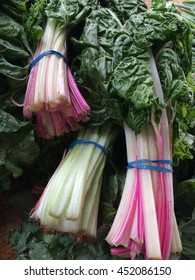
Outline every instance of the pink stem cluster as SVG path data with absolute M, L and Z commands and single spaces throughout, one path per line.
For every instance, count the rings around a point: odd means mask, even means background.
M 83 97 L 76 84 L 73 76 L 69 67 L 64 60 L 65 59 L 54 54 L 50 54 L 41 58 L 31 69 L 28 81 L 23 107 L 23 113 L 24 117 L 30 119 L 35 114 L 36 126 L 36 134 L 41 137 L 48 139 L 62 135 L 72 130 L 77 130 L 81 128 L 83 122 L 85 122 L 89 120 L 90 107 L 89 106 Z M 48 19 L 43 37 L 37 47 L 34 57 L 35 60 L 40 54 L 49 50 L 53 50 L 61 54 L 66 58 L 66 29 L 54 19 Z
M 109 244 L 116 247 L 111 251 L 115 253 L 121 255 L 121 247 L 124 248 L 125 254 L 127 254 L 133 259 L 141 253 L 148 259 L 168 259 L 173 255 L 179 254 L 182 250 L 182 246 L 175 216 L 174 209 L 173 182 L 173 176 L 172 172 L 165 172 L 156 170 L 131 168 L 127 172 L 126 179 L 120 203 L 114 220 L 106 239 Z M 127 155 L 128 162 L 144 159 L 153 160 L 165 160 L 172 161 L 172 121 L 169 125 L 166 109 L 163 109 L 159 125 L 155 123 L 154 111 L 152 115 L 151 125 L 147 125 L 142 129 L 141 133 L 136 136 L 130 128 L 124 123 L 124 127 L 126 139 Z M 150 52 L 150 65 L 151 75 L 154 81 L 154 95 L 163 103 L 165 102 L 162 88 L 155 61 L 151 49 Z M 159 167 L 164 167 L 169 170 L 169 165 L 158 164 Z
M 172 173 L 154 170 L 133 168 L 127 170 L 126 179 L 122 196 L 117 212 L 110 230 L 105 240 L 112 246 L 111 253 L 123 257 L 128 257 L 135 260 L 139 254 L 143 254 L 146 259 L 169 259 L 172 254 L 180 253 L 182 249 L 180 238 L 174 213 L 173 204 Z M 164 159 L 165 154 L 164 150 L 167 146 L 164 143 L 165 139 L 163 137 L 166 120 L 165 112 L 163 112 L 160 125 L 156 132 L 150 124 L 146 126 L 139 135 L 135 136 L 129 127 L 125 123 L 125 130 L 128 162 L 146 158 L 151 160 Z

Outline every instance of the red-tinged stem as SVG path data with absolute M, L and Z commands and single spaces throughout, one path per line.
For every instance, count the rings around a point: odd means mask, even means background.
M 47 64 L 48 64 L 47 68 L 46 81 L 46 96 L 45 101 L 46 99 L 46 104 L 48 104 L 53 108 L 56 110 L 58 104 L 57 97 L 57 81 L 58 79 L 56 65 L 57 67 L 60 59 L 57 57 L 53 55 L 53 56 L 46 58 L 48 59 Z M 64 90 L 64 87 L 63 88 Z
M 160 217 L 159 224 L 159 229 L 161 244 L 161 248 L 163 256 L 163 259 L 169 259 L 172 230 L 173 227 L 172 222 L 173 222 L 171 217 L 173 213 L 171 204 L 173 204 L 173 191 L 172 178 L 172 174 L 168 173 L 161 172 L 160 177 L 161 197 L 161 203 L 160 212 L 158 217 Z M 160 124 L 158 129 L 155 125 L 156 140 L 158 153 L 158 159 L 164 159 L 171 160 L 171 156 L 169 136 L 168 119 L 167 121 L 166 111 L 164 110 L 162 114 Z M 170 166 L 162 166 L 165 167 L 170 168 Z
M 64 119 L 60 113 L 58 112 L 50 112 L 54 127 L 55 131 L 55 136 L 60 136 L 64 134 L 64 133 L 68 133 L 69 132 L 69 128 L 66 123 Z
M 112 255 L 116 255 L 117 256 L 118 255 L 129 254 L 130 250 L 129 252 L 129 248 L 119 247 L 115 248 L 111 248 L 111 253 Z
M 128 236 L 130 239 L 138 243 L 143 244 L 144 240 L 143 231 L 143 224 L 142 209 L 141 196 L 141 192 L 139 178 L 139 170 L 137 170 L 138 181 L 137 186 L 137 196 L 135 209 L 131 224 L 130 229 Z M 129 245 L 129 240 L 128 243 Z M 128 245 L 127 246 L 128 248 Z
M 58 111 L 54 112 L 47 112 L 45 109 L 44 111 L 37 113 L 36 114 L 36 134 L 41 137 L 48 139 L 50 139 L 54 137 L 55 136 L 60 136 L 64 134 L 69 132 L 69 128 L 67 124 L 62 115 Z
M 135 242 L 140 242 L 138 235 L 139 235 L 138 232 L 138 206 L 136 202 L 136 205 L 134 213 L 132 220 L 132 222 L 130 230 L 129 235 L 128 237 L 132 240 L 137 241 Z
M 146 257 L 149 259 L 160 259 L 162 258 L 160 246 L 160 242 L 158 229 L 158 225 L 154 197 L 152 181 L 151 171 L 146 169 L 140 169 L 141 193 L 142 201 L 144 224 L 144 237 L 146 253 Z M 148 141 L 146 128 L 143 128 L 141 133 L 137 135 L 137 139 L 138 159 L 149 159 L 148 145 Z
M 172 238 L 173 230 L 174 205 L 173 188 L 173 178 L 172 173 L 164 173 L 162 174 L 163 178 L 165 195 L 165 200 L 166 204 L 165 207 L 166 213 L 165 211 L 166 217 L 166 222 L 164 240 L 164 245 L 162 249 L 163 257 L 164 259 L 168 259 L 170 255 L 171 242 Z M 164 148 L 163 158 L 165 159 L 172 160 L 172 159 L 169 134 L 169 127 L 168 122 L 167 115 L 166 111 L 163 111 L 161 119 L 162 121 L 161 130 L 161 134 L 163 138 Z M 170 168 L 169 166 L 165 166 L 165 167 Z
M 129 246 L 130 252 L 130 256 L 132 260 L 135 260 L 137 255 L 139 255 L 142 251 L 142 244 L 135 242 L 137 241 L 131 240 Z
M 106 240 L 109 244 L 113 245 L 118 246 L 124 237 L 133 216 L 136 204 L 137 194 L 137 188 L 136 190 L 137 181 L 136 170 L 134 169 L 128 169 L 127 172 L 125 183 L 122 196 L 121 199 L 116 215 L 111 228 L 106 238 Z M 137 160 L 136 151 L 136 141 L 135 136 L 131 129 L 125 124 L 124 125 L 125 134 L 126 138 L 126 142 L 128 162 Z
M 55 135 L 55 130 L 51 116 L 48 112 L 44 110 L 44 111 L 37 113 L 36 114 L 36 132 L 37 136 L 38 136 L 42 137 L 46 139 L 50 139 L 54 137 Z
M 128 248 L 129 244 L 130 236 L 130 232 L 132 229 L 132 224 L 134 220 L 134 219 L 133 215 L 127 224 L 127 228 L 125 229 L 125 233 L 122 239 L 118 245 L 119 247 L 119 245 L 124 247 L 127 248 Z
M 157 216 L 158 223 L 159 233 L 161 247 L 162 249 L 163 244 L 163 240 L 165 225 L 165 201 L 164 196 L 165 198 L 164 191 L 164 187 L 162 181 L 162 174 L 159 172 L 155 171 L 151 171 L 152 177 L 153 188 L 155 200 L 155 204 Z M 147 128 L 148 139 L 149 145 L 149 156 L 151 160 L 158 160 L 159 158 L 158 152 L 162 147 L 163 149 L 163 143 L 162 138 L 159 131 L 156 128 L 156 135 L 152 126 L 148 125 Z M 158 142 L 156 139 L 157 136 Z M 162 158 L 162 155 L 159 157 Z
M 60 104 L 57 108 L 58 111 L 62 114 L 65 119 L 71 117 L 73 117 L 74 113 L 73 112 L 73 107 L 64 106 L 64 104 Z
M 31 69 L 28 80 L 27 87 L 24 100 L 23 110 L 23 114 L 25 118 L 32 118 L 33 109 L 34 103 L 34 96 L 36 80 L 38 68 L 38 64 L 35 64 L 33 68 Z M 40 55 L 42 46 L 42 41 L 40 41 L 36 49 L 33 59 Z
M 63 59 L 56 56 L 52 56 L 50 62 L 49 67 L 49 71 L 47 84 L 48 86 L 46 96 L 47 103 L 49 103 L 51 107 L 55 108 L 56 109 L 59 104 L 63 104 L 64 107 L 69 106 L 71 106 L 68 87 L 67 82 L 66 65 Z M 58 51 L 63 54 L 66 53 L 65 48 L 60 49 L 56 44 L 53 48 L 54 50 Z M 65 41 L 65 36 L 64 39 L 60 39 L 60 43 L 61 42 Z
M 55 55 L 54 55 L 50 57 L 50 59 L 47 71 L 47 76 L 46 78 L 47 82 L 46 99 L 46 103 L 49 103 L 51 107 L 57 108 L 56 107 L 61 103 L 67 103 L 67 98 L 65 90 L 67 87 L 66 71 L 64 59 L 59 57 Z M 54 26 L 55 30 L 55 31 L 52 44 L 52 50 L 54 50 L 66 56 L 66 31 L 63 25 L 62 24 L 58 24 Z M 66 93 L 69 94 L 69 91 Z
M 35 84 L 37 73 L 38 65 L 35 65 L 31 70 L 30 74 L 29 75 L 26 92 L 25 95 L 23 107 L 23 113 L 24 117 L 29 119 L 32 118 L 32 112 L 31 108 L 34 103 L 34 98 Z M 34 55 L 34 58 L 38 56 L 40 54 L 42 43 L 41 45 L 41 41 L 38 45 Z
M 73 117 L 68 117 L 65 119 L 69 126 L 71 130 L 76 131 L 80 129 L 81 129 L 81 125 L 76 121 L 75 120 Z
M 34 100 L 34 95 L 35 83 L 35 79 L 37 70 L 37 66 L 35 64 L 35 66 L 31 71 L 29 78 L 25 95 L 23 107 L 23 116 L 28 119 L 31 119 L 32 117 L 31 104 L 33 104 Z
M 47 63 L 49 62 L 48 57 L 43 57 L 38 63 L 37 61 L 38 67 L 37 74 L 36 78 L 34 96 L 34 106 L 31 110 L 35 112 L 42 110 L 44 107 L 45 102 L 46 104 L 46 81 L 45 79 L 49 64 Z M 56 20 L 51 18 L 48 18 L 45 31 L 43 36 L 41 39 L 41 51 L 39 52 L 43 53 L 45 51 L 52 49 L 52 45 L 55 31 L 56 24 Z
M 70 92 L 68 84 L 67 73 L 67 66 L 64 61 L 62 57 L 61 59 L 60 57 L 59 62 L 57 74 L 58 77 L 57 82 L 57 88 L 58 100 L 57 100 L 59 104 L 64 103 L 66 107 L 70 107 L 71 105 Z
M 68 66 L 67 71 L 68 81 L 71 92 L 71 99 L 73 106 L 74 106 L 79 119 L 80 119 L 84 116 L 89 115 L 90 108 L 89 106 L 81 94 L 74 80 L 73 76 L 69 67 Z
M 162 191 L 164 191 L 163 195 L 165 202 L 165 208 L 163 212 L 165 216 L 163 225 L 164 229 L 164 235 L 162 245 L 162 253 L 163 259 L 168 259 L 170 255 L 171 242 L 172 238 L 173 230 L 174 205 L 173 190 L 173 178 L 172 173 L 167 173 L 161 172 Z M 166 109 L 164 109 L 162 113 L 159 129 L 155 124 L 153 120 L 153 125 L 155 130 L 158 152 L 159 159 L 172 160 L 172 154 L 170 130 Z M 161 84 L 156 65 L 153 55 L 150 49 L 150 60 L 151 74 L 153 78 L 154 82 L 154 95 L 159 98 L 159 101 L 164 102 L 164 96 Z M 171 166 L 163 166 L 169 168 Z
M 137 201 L 138 205 L 138 239 L 140 244 L 143 244 L 144 242 L 144 229 L 143 212 L 142 204 L 141 187 L 141 177 L 140 170 L 137 170 L 138 176 L 138 187 L 137 185 L 138 191 L 138 203 Z

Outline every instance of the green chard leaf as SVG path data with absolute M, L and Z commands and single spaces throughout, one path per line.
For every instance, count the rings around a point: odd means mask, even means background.
M 183 249 L 181 257 L 181 259 L 189 259 L 194 260 L 195 258 L 195 210 L 194 208 L 191 218 L 185 219 L 181 221 L 179 227 L 181 234 L 182 243 Z
M 64 259 L 69 260 L 79 260 L 83 259 L 92 260 L 97 259 L 101 260 L 112 259 L 117 259 L 117 257 L 110 255 L 110 251 L 109 246 L 105 241 L 99 240 L 95 240 L 77 241 L 74 236 L 67 235 L 61 234 L 44 233 L 39 227 L 38 223 L 33 221 L 27 220 L 27 221 L 18 226 L 15 230 L 10 233 L 9 237 L 9 241 L 11 244 L 13 249 L 17 251 L 16 259 L 25 260 L 23 259 L 42 260 L 60 260 Z
M 70 0 L 66 1 L 44 0 L 25 1 L 15 0 L 2 0 L 2 11 L 9 13 L 10 17 L 0 12 L 0 36 L 3 42 L 0 46 L 0 79 L 1 83 L 0 98 L 0 191 L 8 189 L 13 176 L 17 177 L 30 165 L 38 159 L 33 168 L 28 170 L 25 176 L 40 177 L 48 178 L 58 161 L 64 148 L 72 138 L 67 140 L 59 139 L 43 142 L 39 139 L 39 146 L 35 143 L 34 134 L 34 126 L 28 122 L 21 121 L 10 113 L 10 90 L 19 89 L 26 86 L 26 79 L 28 72 L 28 58 L 27 54 L 32 55 L 26 39 L 27 37 L 33 50 L 43 33 L 46 17 L 54 17 L 71 29 L 76 26 L 79 30 L 77 38 L 71 42 L 78 57 L 74 62 L 75 76 L 83 94 L 91 107 L 91 112 L 89 125 L 95 126 L 103 124 L 106 120 L 111 119 L 121 123 L 126 122 L 137 134 L 143 125 L 151 121 L 151 107 L 160 112 L 164 106 L 153 95 L 153 81 L 150 74 L 149 55 L 148 49 L 152 48 L 156 61 L 167 105 L 168 116 L 171 122 L 174 115 L 173 142 L 174 163 L 178 165 L 178 158 L 191 159 L 194 140 L 195 111 L 194 104 L 194 76 L 191 72 L 194 61 L 192 47 L 192 32 L 190 27 L 175 8 L 166 1 L 152 1 L 152 9 L 146 9 L 145 1 L 139 0 L 128 1 L 120 0 Z M 109 225 L 115 214 L 124 183 L 126 158 L 116 167 L 115 163 L 119 161 L 118 155 L 115 161 L 109 163 L 104 177 L 101 200 L 98 235 L 97 239 L 80 242 L 70 235 L 46 233 L 41 231 L 37 222 L 27 220 L 14 231 L 10 233 L 10 242 L 12 246 L 18 253 L 16 259 L 46 259 L 50 260 L 65 259 L 116 259 L 110 253 L 110 247 L 104 240 Z M 194 198 L 195 186 L 194 177 L 188 180 L 188 175 L 194 172 L 192 162 L 184 160 L 185 170 L 180 171 L 177 165 L 178 173 L 185 173 L 185 181 L 179 182 L 176 178 L 175 197 L 175 208 L 177 217 L 180 222 L 180 230 L 183 246 L 182 259 L 195 259 L 194 236 L 194 211 L 191 218 L 195 203 Z M 21 193 L 14 197 L 12 203 L 27 217 L 28 207 L 33 200 L 31 194 L 22 190 L 23 198 L 20 197 Z M 121 141 L 116 153 L 123 155 L 121 148 Z M 105 7 L 97 6 L 97 2 L 101 3 Z M 81 30 L 82 36 L 78 37 Z M 28 200 L 28 206 L 24 204 Z M 7 25 L 9 21 L 11 28 Z
M 147 108 L 154 104 L 158 104 L 153 96 L 153 83 L 150 75 L 149 62 L 149 55 L 145 49 L 135 47 L 135 38 L 133 32 L 128 25 L 123 26 L 110 14 L 108 10 L 101 8 L 90 15 L 87 19 L 83 34 L 80 42 L 74 40 L 74 44 L 79 46 L 83 45 L 84 49 L 81 54 L 80 59 L 80 70 L 78 75 L 83 78 L 77 81 L 81 82 L 82 90 L 86 93 L 87 99 L 92 109 L 91 118 L 91 124 L 103 123 L 105 118 L 112 118 L 121 122 L 125 121 L 131 124 L 137 133 L 140 128 L 140 115 L 138 116 L 139 109 L 144 111 L 146 118 L 143 122 L 147 122 L 149 115 Z M 136 72 L 138 75 L 134 76 Z
M 194 96 L 194 92 L 191 86 L 188 82 L 188 80 L 181 65 L 181 61 L 176 51 L 174 51 L 172 42 L 167 42 L 160 50 L 157 56 L 157 66 L 166 102 L 168 114 L 170 119 L 170 123 L 174 118 L 173 127 L 173 153 L 175 164 L 178 164 L 178 159 L 192 158 L 192 155 L 190 151 L 193 147 L 193 145 L 195 138 L 192 134 L 189 133 L 191 128 L 195 125 L 195 115 Z
M 20 225 L 22 226 L 18 226 L 14 231 L 10 233 L 9 240 L 9 241 L 13 248 L 14 249 L 19 253 L 24 253 L 27 248 L 27 243 L 30 238 L 34 234 L 38 231 L 39 227 L 37 223 L 30 221 L 27 222 Z
M 29 54 L 21 48 L 16 46 L 13 44 L 7 41 L 0 39 L 0 56 L 2 56 L 9 59 L 13 60 L 18 59 L 28 58 Z
M 27 5 L 29 2 L 29 0 L 1 0 L 1 8 L 5 13 L 10 15 L 12 17 L 18 20 L 22 21 L 23 19 L 23 17 L 27 9 Z
M 51 260 L 53 259 L 49 251 L 49 250 L 43 241 L 36 242 L 38 241 L 34 238 L 29 244 L 28 248 L 29 250 L 29 258 L 33 260 Z
M 5 183 L 7 187 L 9 182 L 11 181 L 6 179 L 12 174 L 13 177 L 19 177 L 23 172 L 23 167 L 31 164 L 36 160 L 39 153 L 39 146 L 35 143 L 34 134 L 34 126 L 28 122 L 23 122 L 16 120 L 13 116 L 9 114 L 4 111 L 0 110 L 0 117 L 1 121 L 0 128 L 0 144 L 1 148 L 0 153 L 0 165 L 2 174 L 0 177 L 0 184 L 3 187 L 0 187 L 0 191 L 4 189 Z
M 59 22 L 63 22 L 65 24 L 66 28 L 70 29 L 71 28 L 86 18 L 87 14 L 96 6 L 98 1 L 96 0 L 65 0 L 67 1 L 61 0 L 57 1 L 53 0 L 50 0 L 45 10 L 46 12 L 47 17 L 57 18 Z
M 7 85 L 10 89 L 16 89 L 24 87 L 26 84 L 26 79 L 28 71 L 28 66 L 22 67 L 8 62 L 5 58 L 1 57 L 0 58 L 0 74 L 1 74 L 5 77 Z
M 175 163 L 177 162 L 176 158 L 191 158 L 190 150 L 192 149 L 193 137 L 189 131 L 194 125 L 194 94 L 192 86 L 190 82 L 190 73 L 192 65 L 192 33 L 190 27 L 182 17 L 174 6 L 170 5 L 166 5 L 162 2 L 150 9 L 145 9 L 143 5 L 138 1 L 133 1 L 130 5 L 117 1 L 104 1 L 108 7 L 100 7 L 91 13 L 87 19 L 80 39 L 72 39 L 74 47 L 81 51 L 75 64 L 77 71 L 76 78 L 80 87 L 91 107 L 91 113 L 90 124 L 93 125 L 101 124 L 110 118 L 120 122 L 125 122 L 133 129 L 135 133 L 139 133 L 142 126 L 151 121 L 151 109 L 155 109 L 157 121 L 159 118 L 159 114 L 165 104 L 160 103 L 158 99 L 154 97 L 153 91 L 154 83 L 150 73 L 149 50 L 151 47 L 157 58 L 158 70 L 165 95 L 165 99 L 170 120 L 176 112 L 175 119 L 173 138 L 174 136 L 174 147 Z M 129 16 L 121 11 L 128 11 Z
M 0 133 L 16 132 L 21 127 L 25 125 L 27 124 L 24 122 L 22 122 L 16 119 L 10 114 L 2 110 L 0 110 Z
M 107 7 L 113 11 L 120 19 L 123 23 L 128 19 L 131 15 L 143 12 L 145 12 L 147 7 L 145 1 L 141 0 L 126 1 L 122 0 L 104 0 L 105 4 L 106 2 L 106 7 Z
M 27 36 L 24 30 L 24 26 L 16 21 L 14 19 L 7 15 L 1 12 L 0 13 L 0 37 L 5 40 L 19 48 L 19 47 L 23 49 L 22 51 L 26 50 L 29 54 L 31 51 L 31 49 L 29 44 L 27 40 Z M 26 58 L 26 53 L 25 56 Z
M 178 219 L 181 220 L 185 218 L 185 217 L 189 217 L 194 209 L 195 203 L 195 181 L 194 177 L 193 177 L 185 180 L 176 184 L 174 189 L 175 201 L 175 209 Z M 189 167 L 188 165 L 188 169 L 190 169 Z
M 31 54 L 31 51 L 24 28 L 24 27 L 9 16 L 1 12 L 0 13 L 0 71 L 0 75 L 4 78 L 4 82 L 6 93 L 10 90 L 16 89 L 20 89 L 26 85 L 26 79 L 28 72 L 28 59 Z M 6 94 L 5 93 L 2 89 L 2 93 Z
M 44 25 L 46 20 L 45 9 L 45 8 L 47 4 L 47 0 L 35 0 L 30 6 L 26 13 L 25 13 L 23 22 L 24 24 L 24 28 L 27 34 L 28 41 L 29 41 L 32 47 L 32 50 L 35 50 L 36 47 L 38 42 L 41 38 L 44 32 Z

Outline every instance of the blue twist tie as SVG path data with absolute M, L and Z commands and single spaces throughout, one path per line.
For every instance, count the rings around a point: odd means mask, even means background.
M 70 144 L 68 148 L 68 150 L 72 149 L 73 148 L 77 145 L 82 144 L 92 144 L 99 148 L 101 150 L 102 150 L 107 156 L 108 152 L 105 148 L 105 147 L 95 142 L 90 140 L 78 139 L 77 140 Z
M 168 160 L 154 160 L 143 159 L 134 161 L 128 163 L 127 168 L 130 169 L 132 168 L 145 169 L 157 171 L 166 172 L 173 172 L 173 170 L 171 169 L 166 168 L 158 166 L 156 166 L 145 164 L 146 163 L 150 163 L 163 164 L 167 164 L 172 165 L 172 161 Z
M 35 64 L 45 56 L 53 54 L 62 58 L 63 58 L 65 63 L 68 64 L 68 59 L 63 55 L 59 52 L 54 50 L 49 50 L 47 51 L 46 51 L 42 53 L 38 56 L 30 63 L 29 67 L 29 71 L 31 71 Z

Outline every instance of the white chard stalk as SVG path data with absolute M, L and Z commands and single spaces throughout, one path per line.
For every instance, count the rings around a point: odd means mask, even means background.
M 97 230 L 97 220 L 103 172 L 107 157 L 105 151 L 95 145 L 94 143 L 98 144 L 106 150 L 109 150 L 113 144 L 119 131 L 119 127 L 114 127 L 111 123 L 107 123 L 100 127 L 90 128 L 82 128 L 78 135 L 78 140 L 93 141 L 90 144 L 82 143 L 77 144 L 67 151 L 47 185 L 40 199 L 31 214 L 31 218 L 38 220 L 43 227 L 48 230 L 76 234 L 84 234 L 95 237 Z

